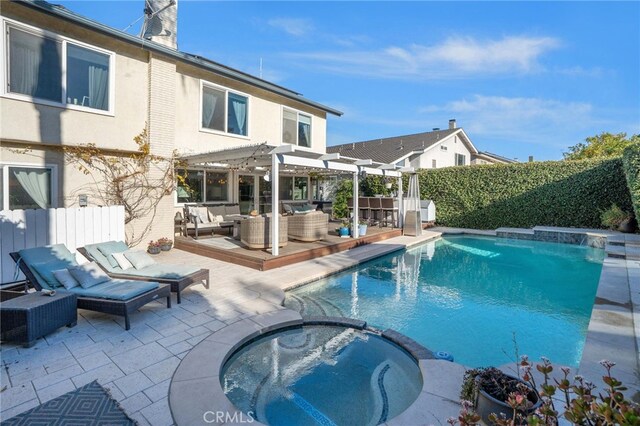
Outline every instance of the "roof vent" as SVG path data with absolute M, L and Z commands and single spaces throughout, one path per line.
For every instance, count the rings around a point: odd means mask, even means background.
M 437 128 L 433 128 L 432 131 L 438 131 L 441 129 L 439 128 L 435 127 Z

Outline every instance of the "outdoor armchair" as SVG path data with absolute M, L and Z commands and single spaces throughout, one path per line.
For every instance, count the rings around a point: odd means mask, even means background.
M 209 288 L 210 278 L 209 270 L 185 265 L 161 264 L 157 263 L 138 269 L 131 267 L 123 270 L 118 264 L 113 257 L 113 253 L 122 253 L 128 251 L 129 247 L 123 241 L 110 241 L 108 242 L 87 245 L 82 248 L 78 248 L 79 252 L 89 259 L 95 261 L 107 274 L 113 278 L 132 280 L 153 281 L 166 284 L 170 284 L 172 292 L 176 293 L 177 297 L 177 303 L 181 304 L 181 292 L 188 287 L 195 284 L 203 284 L 207 289 Z

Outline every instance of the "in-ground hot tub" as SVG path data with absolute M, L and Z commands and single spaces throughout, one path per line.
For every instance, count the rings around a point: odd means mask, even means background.
M 224 365 L 220 380 L 226 396 L 243 412 L 262 423 L 273 425 L 374 425 L 383 423 L 401 413 L 415 401 L 422 389 L 422 376 L 416 360 L 404 349 L 377 333 L 341 325 L 304 325 L 279 330 L 250 341 L 234 353 Z
M 454 374 L 461 378 L 464 368 L 445 361 L 434 359 L 434 354 L 409 338 L 392 330 L 379 331 L 367 328 L 365 322 L 346 318 L 315 317 L 303 319 L 297 312 L 283 309 L 257 315 L 232 323 L 206 337 L 185 356 L 173 375 L 169 391 L 169 404 L 175 425 L 252 424 L 374 425 L 383 422 L 391 426 L 433 422 L 431 411 L 447 401 L 439 397 L 442 381 L 438 377 Z M 423 382 L 423 377 L 430 377 L 430 383 Z M 456 396 L 459 384 L 455 382 Z

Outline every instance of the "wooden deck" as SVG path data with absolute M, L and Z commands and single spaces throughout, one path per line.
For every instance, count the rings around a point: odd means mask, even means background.
M 403 235 L 401 229 L 381 228 L 369 226 L 367 231 L 367 235 L 356 239 L 339 237 L 334 231 L 330 231 L 326 240 L 314 242 L 302 242 L 290 240 L 286 246 L 280 248 L 280 253 L 277 257 L 265 250 L 252 250 L 245 247 L 229 248 L 218 247 L 207 244 L 212 239 L 220 239 L 231 238 L 226 235 L 216 235 L 212 237 L 200 237 L 197 241 L 191 237 L 175 237 L 175 244 L 176 248 L 207 257 L 264 271 L 352 249 L 352 248 Z M 335 225 L 330 223 L 330 227 Z

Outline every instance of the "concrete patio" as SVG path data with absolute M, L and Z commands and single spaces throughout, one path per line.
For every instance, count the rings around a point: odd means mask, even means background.
M 170 380 L 180 361 L 190 349 L 215 331 L 231 323 L 263 313 L 284 309 L 281 305 L 284 295 L 283 289 L 294 287 L 350 267 L 366 260 L 438 237 L 441 233 L 425 231 L 422 237 L 398 237 L 335 254 L 264 272 L 177 250 L 157 255 L 158 262 L 185 264 L 211 269 L 211 289 L 207 291 L 203 286 L 192 286 L 183 293 L 183 302 L 168 309 L 161 303 L 151 303 L 131 317 L 131 330 L 125 332 L 122 318 L 79 310 L 78 325 L 73 328 L 62 328 L 27 349 L 10 343 L 0 345 L 0 355 L 3 367 L 0 378 L 0 418 L 6 419 L 95 380 L 107 388 L 128 414 L 142 425 L 171 425 L 173 422 L 168 403 L 168 392 Z

